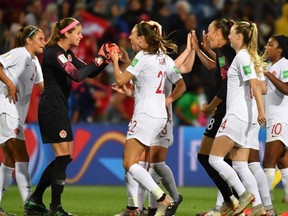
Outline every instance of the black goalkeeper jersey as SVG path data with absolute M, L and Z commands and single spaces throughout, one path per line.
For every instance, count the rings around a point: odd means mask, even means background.
M 222 102 L 217 108 L 217 112 L 221 112 L 226 113 L 226 105 L 227 85 L 227 73 L 230 66 L 236 54 L 235 50 L 229 45 L 231 44 L 227 44 L 216 50 L 216 57 L 217 65 L 215 73 L 215 77 L 217 92 L 216 96 L 222 100 Z
M 76 57 L 71 50 L 64 51 L 61 47 L 56 44 L 50 47 L 45 48 L 43 57 L 42 62 L 42 68 L 44 80 L 44 91 L 41 97 L 39 107 L 39 113 L 43 114 L 47 114 L 51 112 L 62 114 L 67 114 L 69 110 L 68 107 L 68 100 L 70 95 L 71 89 L 72 80 L 79 82 L 88 76 L 95 76 L 103 70 L 106 65 L 104 64 L 99 67 L 93 61 L 88 64 L 85 63 Z

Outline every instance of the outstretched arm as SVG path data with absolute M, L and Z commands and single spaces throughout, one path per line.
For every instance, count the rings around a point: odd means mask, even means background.
M 192 34 L 192 45 L 195 50 L 196 53 L 202 63 L 208 70 L 212 70 L 212 69 L 216 68 L 216 61 L 208 57 L 199 47 L 198 40 L 196 34 L 196 33 L 193 29 Z
M 192 68 L 194 64 L 195 58 L 195 51 L 192 46 L 192 34 L 190 33 L 188 33 L 187 38 L 187 44 L 186 48 L 174 61 L 174 62 L 176 66 L 179 70 L 181 74 L 191 72 Z

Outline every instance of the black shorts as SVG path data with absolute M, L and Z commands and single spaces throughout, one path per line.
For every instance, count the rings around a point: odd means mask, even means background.
M 211 138 L 215 138 L 217 132 L 221 124 L 222 120 L 225 115 L 225 112 L 216 112 L 211 118 L 205 130 L 204 135 Z
M 71 122 L 68 115 L 64 114 L 65 115 L 60 115 L 55 113 L 51 113 L 49 114 L 39 114 L 38 117 L 39 125 L 42 139 L 43 143 L 53 143 L 68 142 L 73 141 L 73 135 L 71 126 Z

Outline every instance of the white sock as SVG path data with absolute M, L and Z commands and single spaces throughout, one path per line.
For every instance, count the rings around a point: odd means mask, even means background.
M 140 184 L 138 188 L 138 206 L 140 211 L 144 209 L 143 208 L 147 195 L 148 194 L 146 189 Z M 139 165 L 143 167 L 143 168 L 147 170 L 149 166 L 149 163 L 144 161 L 139 161 Z
M 216 210 L 220 210 L 221 206 L 223 205 L 224 199 L 221 192 L 218 190 L 217 195 L 216 205 L 215 208 Z
M 150 174 L 142 167 L 138 164 L 134 164 L 129 168 L 128 172 L 132 175 L 133 179 L 137 181 L 140 184 L 145 187 L 148 191 L 152 193 L 156 199 L 156 200 L 160 199 L 164 192 L 163 191 L 155 182 L 152 178 Z
M 164 186 L 169 193 L 173 200 L 177 202 L 179 200 L 179 196 L 176 185 L 175 180 L 173 174 L 171 170 L 165 163 L 166 162 L 162 162 L 158 163 L 153 163 L 152 162 L 151 167 L 153 167 L 156 173 L 161 177 L 163 186 Z
M 31 193 L 31 183 L 29 171 L 29 162 L 16 162 L 15 165 L 15 176 L 17 184 L 23 202 L 24 204 L 29 197 L 30 197 Z
M 260 164 L 260 162 L 253 162 L 248 164 L 249 168 L 253 174 L 257 182 L 258 187 L 259 191 L 264 207 L 270 207 L 272 206 L 272 202 L 271 200 L 267 177 L 266 177 L 265 173 Z
M 255 201 L 252 203 L 253 207 L 258 206 L 256 205 L 262 204 L 261 198 L 259 192 L 256 180 L 254 176 L 250 170 L 248 166 L 248 162 L 242 161 L 234 161 L 232 162 L 234 170 L 236 171 L 242 182 L 247 191 L 251 193 L 255 196 Z
M 282 177 L 282 183 L 285 193 L 285 197 L 288 198 L 288 168 L 283 168 L 285 169 L 280 169 Z
M 127 206 L 132 207 L 138 207 L 138 190 L 139 184 L 133 179 L 132 175 L 128 172 L 126 172 L 125 175 L 125 180 L 127 192 L 127 198 L 128 198 L 127 202 Z
M 274 182 L 275 173 L 276 169 L 274 168 L 264 168 L 264 171 L 266 175 L 268 183 L 269 188 L 270 192 L 272 190 L 273 180 Z
M 245 192 L 245 188 L 238 177 L 237 174 L 233 168 L 224 161 L 224 157 L 217 156 L 213 155 L 209 155 L 209 162 L 210 164 L 228 184 L 233 187 L 236 192 L 237 192 L 238 196 L 240 196 Z
M 161 183 L 161 179 L 155 171 L 153 167 L 150 166 L 149 171 L 149 173 L 153 179 L 156 183 L 156 184 L 160 185 Z M 148 208 L 149 206 L 149 208 L 153 208 L 153 209 L 157 208 L 157 202 L 153 195 L 150 193 L 148 194 L 149 200 Z
M 2 163 L 0 167 L 0 203 L 1 203 L 3 195 L 3 194 L 6 190 L 7 189 L 12 178 L 12 174 L 14 170 L 14 168 L 8 167 L 6 166 Z

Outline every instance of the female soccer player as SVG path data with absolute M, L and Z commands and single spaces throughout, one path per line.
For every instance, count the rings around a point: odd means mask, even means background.
M 234 24 L 230 31 L 229 38 L 232 48 L 236 50 L 236 55 L 228 70 L 228 80 L 226 108 L 226 113 L 219 128 L 212 146 L 209 158 L 209 162 L 214 169 L 235 189 L 240 198 L 239 202 L 233 202 L 232 205 L 222 206 L 222 212 L 227 212 L 234 211 L 233 215 L 241 213 L 253 200 L 253 209 L 250 215 L 267 214 L 262 204 L 256 181 L 248 166 L 249 148 L 248 140 L 255 129 L 254 124 L 265 124 L 265 114 L 262 102 L 262 97 L 257 76 L 263 66 L 263 62 L 257 53 L 257 38 L 258 36 L 256 24 L 249 22 L 242 21 Z M 233 163 L 233 168 L 223 161 L 224 157 L 230 152 Z M 239 178 L 239 176 L 245 184 L 245 188 Z
M 6 190 L 11 180 L 13 171 L 15 170 L 16 181 L 24 204 L 30 195 L 31 191 L 30 175 L 28 171 L 29 161 L 29 156 L 27 152 L 24 134 L 24 128 L 23 126 L 27 115 L 31 94 L 34 84 L 37 84 L 41 91 L 44 89 L 42 71 L 38 59 L 36 55 L 42 53 L 45 45 L 44 35 L 41 29 L 30 25 L 20 28 L 16 33 L 16 47 L 8 52 L 0 56 L 0 123 L 1 127 L 0 132 L 0 142 L 3 152 L 3 161 L 0 168 L 0 202 L 1 202 L 3 194 Z M 0 215 L 6 215 L 5 211 L 0 208 Z
M 168 120 L 166 125 L 161 132 L 152 142 L 150 148 L 140 157 L 139 165 L 146 169 L 150 166 L 149 172 L 156 183 L 158 183 L 159 176 L 162 178 L 162 183 L 165 187 L 175 202 L 173 208 L 173 210 L 169 211 L 169 215 L 174 215 L 179 205 L 183 200 L 182 196 L 178 193 L 174 177 L 172 172 L 165 162 L 168 149 L 173 143 L 173 121 L 172 104 L 170 103 L 167 109 L 168 115 Z M 165 97 L 169 97 L 172 91 L 172 88 L 175 84 L 174 92 L 184 93 L 186 88 L 185 84 L 180 73 L 185 72 L 190 71 L 194 62 L 195 52 L 191 47 L 191 32 L 187 36 L 187 47 L 175 61 L 175 66 L 179 69 L 179 73 L 171 72 L 173 73 L 167 73 L 167 78 L 165 82 Z M 146 196 L 146 190 L 134 180 L 130 174 L 126 173 L 125 177 L 128 197 L 127 208 L 124 212 L 120 213 L 114 216 L 124 216 L 133 213 L 142 212 L 142 215 L 145 215 L 143 208 Z M 157 208 L 157 203 L 153 196 L 149 193 L 148 215 L 155 215 Z M 114 88 L 115 90 L 130 96 L 134 96 L 133 88 L 128 89 L 120 89 Z M 162 28 L 160 24 L 154 21 L 149 21 L 148 24 L 158 28 L 161 37 Z M 132 208 L 136 208 L 135 210 L 131 210 Z
M 82 36 L 82 26 L 78 20 L 69 17 L 63 19 L 56 23 L 51 36 L 46 45 L 42 62 L 42 67 L 45 83 L 45 88 L 40 100 L 38 115 L 40 129 L 43 143 L 50 143 L 56 157 L 45 169 L 34 192 L 25 205 L 25 215 L 34 215 L 48 212 L 42 201 L 43 195 L 47 187 L 51 185 L 52 197 L 49 211 L 49 215 L 71 215 L 62 208 L 61 201 L 61 195 L 64 189 L 66 176 L 65 172 L 68 165 L 72 161 L 73 137 L 70 120 L 68 114 L 68 101 L 71 90 L 71 86 L 72 80 L 76 81 L 80 81 L 87 77 L 92 77 L 97 75 L 104 69 L 108 62 L 107 56 L 107 44 L 103 45 L 98 53 L 98 55 L 94 60 L 87 64 L 77 58 L 70 49 L 73 46 L 78 46 Z
M 147 190 L 153 194 L 158 204 L 156 215 L 163 215 L 173 208 L 174 202 L 172 198 L 164 193 L 164 192 L 154 181 L 147 171 L 138 164 L 142 153 L 150 146 L 153 140 L 161 131 L 164 127 L 167 121 L 167 114 L 165 104 L 168 105 L 179 97 L 182 93 L 172 94 L 165 101 L 164 86 L 165 84 L 166 74 L 172 72 L 177 73 L 178 71 L 175 66 L 174 61 L 166 54 L 168 48 L 176 52 L 177 46 L 164 38 L 160 36 L 158 27 L 145 22 L 142 22 L 135 25 L 131 32 L 130 38 L 132 45 L 132 49 L 137 53 L 129 66 L 122 73 L 118 65 L 119 55 L 113 51 L 111 55 L 114 67 L 114 76 L 117 83 L 120 87 L 126 84 L 133 79 L 134 87 L 134 97 L 135 99 L 134 112 L 128 128 L 126 140 L 124 147 L 124 158 L 123 165 L 126 171 L 132 176 L 135 181 L 144 186 Z
M 193 46 L 197 55 L 203 64 L 208 69 L 215 69 L 214 74 L 217 92 L 213 100 L 208 104 L 203 104 L 201 110 L 203 112 L 207 115 L 212 115 L 202 138 L 199 151 L 197 157 L 199 161 L 219 189 L 215 208 L 209 211 L 198 214 L 202 216 L 213 214 L 219 212 L 223 202 L 230 203 L 234 196 L 228 185 L 213 167 L 208 163 L 209 155 L 214 139 L 222 120 L 225 115 L 226 111 L 227 78 L 227 72 L 236 54 L 234 49 L 231 46 L 228 37 L 231 28 L 235 21 L 224 19 L 225 18 L 212 21 L 208 27 L 208 33 L 203 32 L 203 47 L 208 54 L 209 58 L 199 47 L 198 42 L 195 32 L 192 32 Z M 232 166 L 232 161 L 226 157 L 224 160 Z
M 267 116 L 266 131 L 267 129 L 265 152 L 263 162 L 264 169 L 268 180 L 269 188 L 271 189 L 275 175 L 276 164 L 281 171 L 282 179 L 282 183 L 286 194 L 288 194 L 288 174 L 287 159 L 288 137 L 287 133 L 288 127 L 288 115 L 286 114 L 288 106 L 288 59 L 288 41 L 287 36 L 281 35 L 275 35 L 270 37 L 265 48 L 266 48 L 266 55 L 269 61 L 267 69 L 264 74 L 267 78 L 268 91 L 265 98 L 265 105 Z

